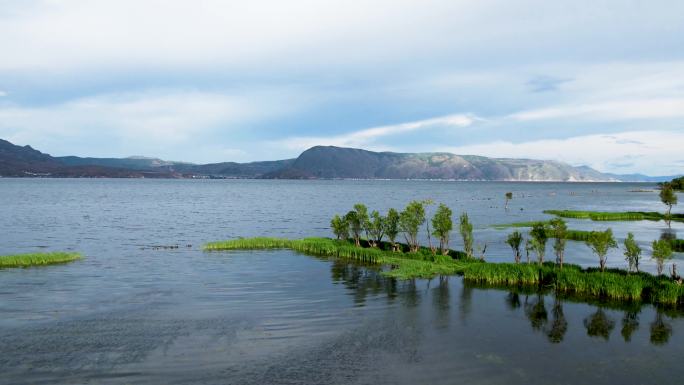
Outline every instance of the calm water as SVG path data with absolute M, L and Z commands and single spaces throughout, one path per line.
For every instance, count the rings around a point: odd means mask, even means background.
M 37 180 L 0 179 L 0 254 L 46 250 L 79 250 L 87 258 L 64 266 L 0 270 L 0 384 L 451 384 L 570 384 L 575 383 L 676 384 L 683 376 L 684 319 L 680 313 L 661 311 L 650 306 L 622 308 L 609 304 L 588 304 L 550 294 L 514 292 L 465 286 L 460 278 L 396 281 L 383 278 L 372 268 L 300 255 L 289 251 L 205 253 L 200 250 L 204 242 L 241 236 L 268 235 L 290 237 L 329 235 L 328 222 L 333 214 L 346 212 L 354 202 L 365 202 L 372 208 L 403 207 L 410 199 L 430 199 L 448 204 L 457 214 L 466 209 L 476 225 L 475 242 L 487 246 L 488 261 L 511 261 L 511 253 L 503 241 L 509 230 L 495 230 L 490 224 L 545 219 L 543 209 L 662 210 L 656 194 L 628 192 L 648 185 L 610 184 L 489 183 L 392 181 L 315 181 Z M 670 231 L 663 222 L 595 222 L 570 220 L 569 228 L 586 229 L 612 227 L 619 239 L 632 230 L 643 247 L 666 232 L 682 234 L 684 227 L 674 223 Z M 569 241 L 567 260 L 584 265 L 597 264 L 585 245 Z M 620 249 L 609 255 L 610 266 L 625 267 Z M 515 192 L 508 213 L 502 208 L 505 191 Z M 179 245 L 170 251 L 155 246 Z M 653 269 L 653 263 L 644 259 L 644 268 Z

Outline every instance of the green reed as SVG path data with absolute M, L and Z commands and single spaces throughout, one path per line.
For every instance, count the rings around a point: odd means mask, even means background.
M 77 260 L 82 258 L 81 254 L 69 252 L 51 252 L 49 253 L 31 253 L 14 255 L 0 256 L 0 268 L 20 267 L 24 267 L 45 265 L 66 263 Z

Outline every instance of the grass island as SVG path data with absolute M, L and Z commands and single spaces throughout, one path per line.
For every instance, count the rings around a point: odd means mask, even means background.
M 624 254 L 629 264 L 629 270 L 606 268 L 606 256 L 609 249 L 619 247 L 610 228 L 603 231 L 587 231 L 569 230 L 561 217 L 547 221 L 514 224 L 510 227 L 531 227 L 526 239 L 520 231 L 511 232 L 506 241 L 513 251 L 515 263 L 485 263 L 486 246 L 476 245 L 473 235 L 473 226 L 466 212 L 461 214 L 457 226 L 463 241 L 463 251 L 449 249 L 450 234 L 454 226 L 451 209 L 440 203 L 430 221 L 426 216 L 426 207 L 435 204 L 430 200 L 411 202 L 400 212 L 392 208 L 384 216 L 374 209 L 370 214 L 365 204 L 359 203 L 343 216 L 335 215 L 329 224 L 337 239 L 323 238 L 308 238 L 296 240 L 260 237 L 207 243 L 203 249 L 207 251 L 273 249 L 289 249 L 310 255 L 353 260 L 380 266 L 384 275 L 400 279 L 429 278 L 437 276 L 460 275 L 467 281 L 485 285 L 535 288 L 596 300 L 642 302 L 672 306 L 684 305 L 684 287 L 673 263 L 670 276 L 663 274 L 666 261 L 672 258 L 673 246 L 669 240 L 653 240 L 652 258 L 656 260 L 658 275 L 640 272 L 639 267 L 642 251 L 630 232 L 624 242 Z M 599 267 L 584 268 L 571 264 L 564 264 L 564 252 L 567 240 L 585 242 L 598 257 Z M 548 239 L 553 241 L 552 247 L 556 258 L 555 263 L 544 260 Z M 419 243 L 418 234 L 425 225 L 428 247 Z M 534 263 L 530 259 L 530 253 L 537 254 Z M 396 242 L 400 235 L 404 237 L 405 243 Z M 526 254 L 526 263 L 522 262 L 523 249 Z
M 0 268 L 9 268 L 26 267 L 59 264 L 66 263 L 81 259 L 82 257 L 79 253 L 71 252 L 50 252 L 48 253 L 31 253 L 12 255 L 0 256 Z
M 489 263 L 476 258 L 468 257 L 459 251 L 449 250 L 448 256 L 432 254 L 428 248 L 422 248 L 417 252 L 406 252 L 408 245 L 400 244 L 401 250 L 392 252 L 390 244 L 386 242 L 372 248 L 366 241 L 357 247 L 352 241 L 323 238 L 308 238 L 297 240 L 261 237 L 240 239 L 209 243 L 204 246 L 206 251 L 276 249 L 289 249 L 309 255 L 349 259 L 385 267 L 383 274 L 399 279 L 428 278 L 447 275 L 461 275 L 465 280 L 490 285 L 515 287 L 526 286 L 538 286 L 547 289 L 554 289 L 559 292 L 584 296 L 597 299 L 603 298 L 611 300 L 637 301 L 657 304 L 676 305 L 684 303 L 684 285 L 665 276 L 656 276 L 646 273 L 630 273 L 624 270 L 614 269 L 607 269 L 603 272 L 596 268 L 583 269 L 576 265 L 565 264 L 562 269 L 550 262 L 539 263 Z

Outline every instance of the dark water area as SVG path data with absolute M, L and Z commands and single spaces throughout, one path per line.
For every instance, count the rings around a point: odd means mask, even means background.
M 481 384 L 676 384 L 681 382 L 684 332 L 684 313 L 649 306 L 586 302 L 573 298 L 557 298 L 554 293 L 475 287 L 456 277 L 401 281 L 384 278 L 375 267 L 311 257 L 284 250 L 245 252 L 202 252 L 201 244 L 214 240 L 261 235 L 290 237 L 329 236 L 328 219 L 361 201 L 376 209 L 401 208 L 411 199 L 430 199 L 450 205 L 456 214 L 466 210 L 475 224 L 475 243 L 488 243 L 487 260 L 511 261 L 511 253 L 503 241 L 510 230 L 492 229 L 491 224 L 546 219 L 543 209 L 626 210 L 663 210 L 656 193 L 629 192 L 649 185 L 624 184 L 488 183 L 395 181 L 201 181 L 0 179 L 0 255 L 45 250 L 78 250 L 87 258 L 70 264 L 33 268 L 0 270 L 0 384 L 14 384 Z M 597 222 L 569 220 L 569 229 L 613 229 L 619 239 L 632 230 L 648 256 L 648 243 L 666 233 L 682 233 L 684 227 L 673 222 L 671 231 L 663 222 Z M 568 242 L 567 260 L 587 266 L 598 264 L 585 244 Z M 625 267 L 621 250 L 609 254 L 610 266 Z M 515 193 L 508 212 L 503 209 L 503 195 L 508 191 Z M 644 268 L 654 267 L 646 257 Z M 461 247 L 455 234 L 453 247 Z

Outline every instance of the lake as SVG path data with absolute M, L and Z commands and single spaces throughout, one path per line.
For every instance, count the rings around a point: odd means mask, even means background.
M 0 254 L 53 250 L 77 250 L 87 258 L 70 264 L 33 268 L 0 270 L 0 384 L 448 384 L 457 383 L 490 384 L 676 384 L 684 374 L 681 359 L 684 349 L 684 314 L 655 307 L 584 302 L 547 293 L 513 291 L 473 286 L 456 277 L 401 281 L 384 278 L 375 267 L 311 257 L 284 250 L 249 252 L 202 252 L 201 245 L 209 241 L 261 235 L 287 237 L 332 236 L 328 227 L 331 216 L 347 212 L 355 202 L 364 202 L 372 209 L 402 208 L 412 199 L 429 199 L 449 205 L 457 215 L 466 210 L 475 226 L 475 245 L 487 246 L 487 261 L 512 261 L 512 253 L 504 241 L 511 229 L 497 229 L 491 225 L 551 218 L 541 211 L 555 209 L 664 211 L 656 192 L 631 192 L 653 187 L 647 184 L 575 183 L 520 183 L 421 181 L 122 180 L 102 179 L 0 179 Z M 644 251 L 643 270 L 655 271 L 647 244 L 665 234 L 683 234 L 684 225 L 673 222 L 671 230 L 662 222 L 599 222 L 568 220 L 568 228 L 584 230 L 612 228 L 620 242 L 629 231 L 634 232 Z M 569 242 L 565 261 L 595 267 L 597 259 L 583 243 Z M 622 250 L 611 250 L 607 265 L 626 268 Z M 504 193 L 514 192 L 508 211 L 504 210 Z M 454 233 L 451 247 L 462 247 L 458 235 Z

